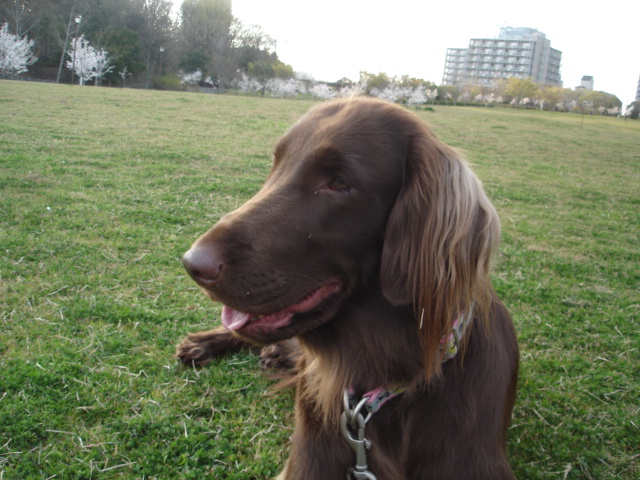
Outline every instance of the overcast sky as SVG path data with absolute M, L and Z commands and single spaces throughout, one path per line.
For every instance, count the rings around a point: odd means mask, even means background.
M 277 53 L 282 61 L 320 81 L 334 81 L 342 77 L 358 80 L 360 70 L 372 73 L 384 72 L 392 76 L 408 75 L 441 84 L 442 80 L 446 48 L 466 48 L 471 38 L 497 38 L 501 26 L 530 27 L 545 33 L 552 47 L 562 52 L 562 79 L 566 89 L 578 86 L 583 75 L 593 75 L 595 84 L 593 88 L 614 94 L 626 104 L 634 100 L 640 74 L 640 38 L 638 33 L 640 13 L 640 0 L 611 0 L 597 3 L 567 0 L 541 0 L 518 2 L 512 0 L 454 1 L 395 0 L 388 3 L 374 0 L 324 0 L 313 2 L 301 0 L 232 0 L 232 12 L 244 25 L 259 24 L 277 41 Z

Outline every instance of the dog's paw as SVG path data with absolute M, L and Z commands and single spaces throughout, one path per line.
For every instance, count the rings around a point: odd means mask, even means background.
M 202 366 L 207 364 L 216 358 L 222 356 L 239 351 L 245 346 L 244 342 L 234 336 L 224 328 L 220 328 L 209 331 L 201 332 L 188 335 L 177 347 L 176 356 L 183 364 L 191 366 Z
M 299 345 L 294 340 L 288 340 L 264 347 L 261 351 L 259 358 L 259 364 L 263 369 L 267 369 L 295 373 L 297 360 L 300 354 Z
M 193 340 L 189 337 L 187 337 L 178 345 L 176 353 L 177 358 L 185 365 L 204 365 L 210 362 L 215 357 L 209 354 L 206 344 Z

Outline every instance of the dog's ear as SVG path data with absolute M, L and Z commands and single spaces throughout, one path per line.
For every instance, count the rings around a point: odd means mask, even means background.
M 458 152 L 440 142 L 427 127 L 420 125 L 418 134 L 411 137 L 409 141 L 404 182 L 387 224 L 381 263 L 381 282 L 383 293 L 388 300 L 397 305 L 408 305 L 413 308 L 423 350 L 427 380 L 440 372 L 444 352 L 439 340 L 450 333 L 457 317 L 473 310 L 474 318 L 488 318 L 492 295 L 489 273 L 500 236 L 499 220 L 478 179 Z

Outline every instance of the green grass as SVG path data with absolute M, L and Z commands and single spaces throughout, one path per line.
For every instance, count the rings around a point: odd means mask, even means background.
M 313 103 L 241 97 L 34 84 L 2 81 L 0 85 L 0 479 L 180 479 L 184 478 L 263 479 L 276 475 L 283 462 L 292 422 L 290 393 L 268 394 L 271 382 L 260 373 L 251 354 L 239 354 L 197 371 L 178 367 L 173 357 L 175 345 L 186 333 L 216 325 L 220 307 L 208 301 L 185 275 L 178 260 L 193 240 L 226 212 L 238 206 L 257 191 L 270 166 L 271 149 L 277 139 Z M 435 112 L 419 111 L 443 140 L 463 150 L 482 179 L 503 221 L 502 250 L 494 277 L 496 288 L 514 315 L 522 352 L 521 380 L 508 448 L 517 477 L 523 479 L 636 479 L 640 477 L 640 364 L 638 311 L 640 307 L 640 123 L 607 118 L 579 116 L 515 110 L 436 107 Z

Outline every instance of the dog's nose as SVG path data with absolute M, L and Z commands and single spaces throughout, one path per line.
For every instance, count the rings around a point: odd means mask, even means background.
M 206 288 L 211 288 L 219 281 L 220 275 L 223 268 L 223 264 L 215 250 L 206 246 L 195 245 L 189 251 L 185 253 L 182 259 L 183 266 L 195 282 Z

